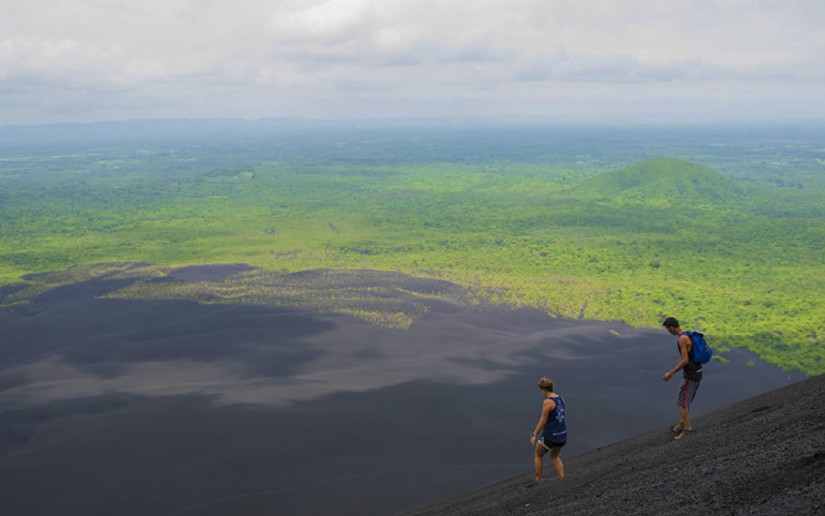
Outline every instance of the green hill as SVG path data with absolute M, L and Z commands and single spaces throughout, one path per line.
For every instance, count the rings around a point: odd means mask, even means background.
M 668 199 L 672 201 L 685 198 L 697 203 L 722 200 L 738 194 L 738 189 L 732 180 L 709 168 L 696 164 L 677 159 L 660 157 L 646 160 L 632 164 L 623 168 L 603 173 L 583 181 L 576 188 L 577 192 L 583 194 L 587 193 L 603 197 L 621 197 L 640 200 L 655 200 Z

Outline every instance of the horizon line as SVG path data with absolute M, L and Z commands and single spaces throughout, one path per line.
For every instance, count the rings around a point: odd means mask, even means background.
M 528 125 L 552 127 L 564 126 L 592 127 L 621 125 L 626 126 L 760 126 L 770 125 L 787 126 L 825 126 L 825 117 L 803 117 L 742 119 L 683 119 L 679 120 L 647 117 L 635 119 L 623 117 L 607 117 L 603 118 L 542 115 L 466 115 L 464 116 L 376 117 L 354 117 L 324 118 L 300 116 L 276 116 L 255 118 L 235 117 L 162 117 L 102 119 L 89 121 L 75 121 L 2 124 L 0 130 L 17 129 L 52 128 L 119 124 L 164 123 L 184 122 L 193 123 L 229 123 L 250 124 L 272 122 L 337 126 L 349 124 L 378 125 L 394 124 L 407 126 L 416 124 L 453 126 L 502 124 L 507 125 Z

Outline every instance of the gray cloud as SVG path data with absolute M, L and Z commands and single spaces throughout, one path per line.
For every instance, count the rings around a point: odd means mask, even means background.
M 663 83 L 677 81 L 695 82 L 699 81 L 716 82 L 760 77 L 732 68 L 695 61 L 656 63 L 646 63 L 629 54 L 605 54 L 601 55 L 561 55 L 540 59 L 527 60 L 515 69 L 515 78 L 519 81 L 566 81 L 584 83 L 608 83 L 613 84 L 636 83 Z M 769 79 L 769 75 L 763 75 L 762 79 Z
M 802 113 L 825 113 L 825 3 L 812 0 L 707 0 L 662 2 L 595 0 L 479 0 L 475 1 L 403 0 L 241 0 L 231 3 L 197 0 L 123 2 L 83 0 L 73 2 L 4 0 L 4 15 L 0 21 L 0 91 L 16 93 L 0 98 L 0 123 L 22 123 L 69 119 L 80 116 L 109 118 L 141 113 L 145 116 L 371 116 L 378 113 L 352 111 L 363 104 L 381 105 L 380 115 L 495 115 L 536 108 L 548 97 L 571 98 L 588 105 L 613 96 L 662 103 L 684 90 L 694 100 L 750 102 L 747 113 L 790 96 L 803 104 Z M 444 113 L 444 99 L 452 99 L 460 113 Z M 25 92 L 35 82 L 37 94 Z M 524 103 L 513 103 L 514 91 Z M 602 88 L 616 89 L 606 96 Z

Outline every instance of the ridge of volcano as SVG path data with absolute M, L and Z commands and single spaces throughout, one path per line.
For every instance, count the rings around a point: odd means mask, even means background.
M 822 416 L 825 405 L 825 375 L 820 375 L 719 409 L 692 419 L 694 432 L 685 439 L 676 442 L 666 427 L 565 460 L 566 477 L 557 478 L 546 460 L 546 480 L 539 485 L 532 484 L 532 473 L 513 478 L 408 514 L 412 515 L 541 515 L 662 514 L 681 515 L 706 514 L 811 515 L 825 512 L 825 420 Z M 571 425 L 571 438 L 575 438 L 575 427 Z

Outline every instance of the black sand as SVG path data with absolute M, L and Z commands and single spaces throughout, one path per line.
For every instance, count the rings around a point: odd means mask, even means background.
M 407 515 L 539 515 L 668 514 L 677 515 L 716 514 L 747 515 L 822 515 L 825 511 L 825 374 L 779 390 L 773 391 L 695 418 L 695 432 L 682 441 L 674 442 L 670 430 L 664 428 L 567 460 L 565 478 L 553 477 L 536 486 L 526 474 Z
M 129 283 L 127 279 L 97 279 L 43 293 L 33 303 L 0 310 L 0 515 L 43 515 L 393 514 L 530 470 L 532 451 L 527 438 L 536 421 L 541 400 L 534 387 L 537 377 L 551 375 L 568 401 L 572 439 L 564 454 L 571 457 L 673 422 L 676 381 L 663 383 L 659 377 L 677 361 L 673 338 L 661 331 L 634 330 L 620 324 L 556 320 L 534 311 L 471 311 L 431 300 L 427 314 L 408 330 L 386 329 L 343 315 L 321 315 L 283 308 L 245 305 L 200 305 L 188 302 L 128 301 L 95 298 Z M 747 366 L 751 353 L 729 352 L 730 365 L 714 364 L 700 390 L 694 411 L 701 413 L 802 378 L 762 364 Z M 202 280 L 205 272 L 186 268 L 177 275 L 176 281 Z

